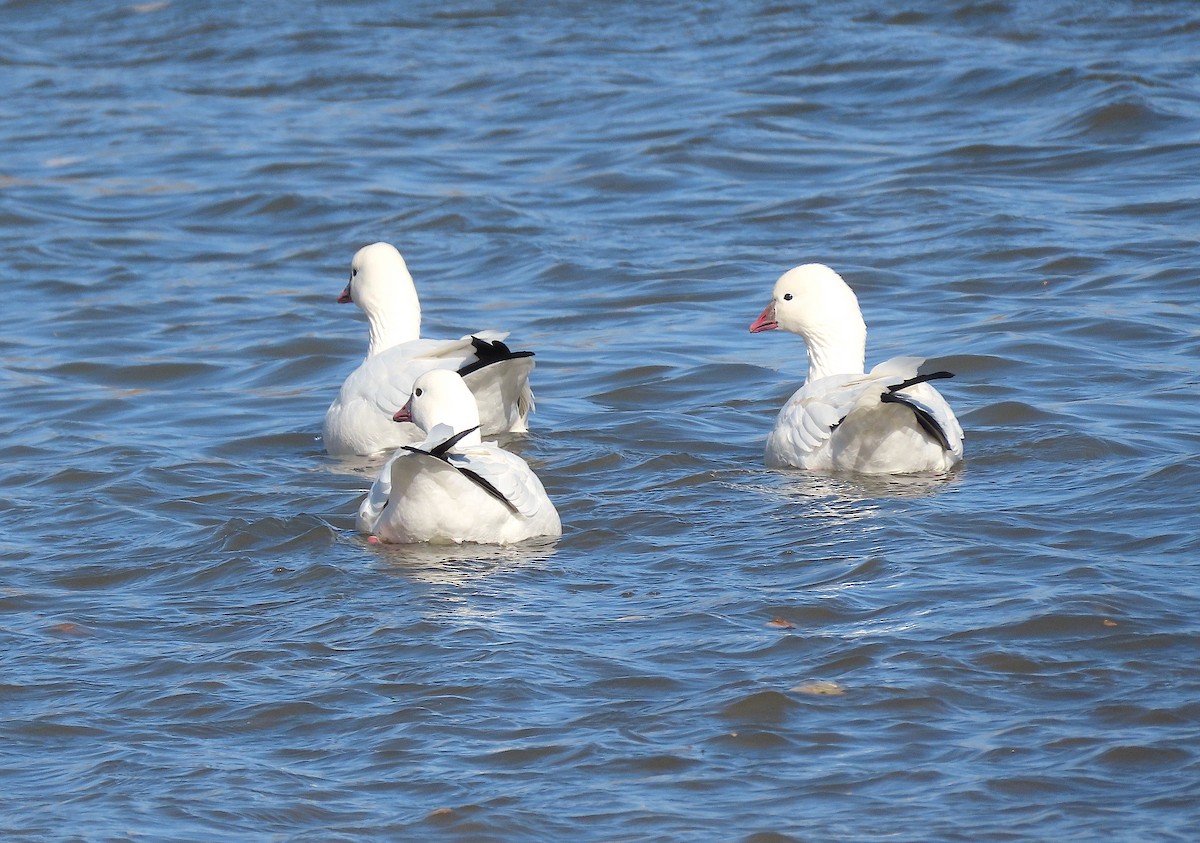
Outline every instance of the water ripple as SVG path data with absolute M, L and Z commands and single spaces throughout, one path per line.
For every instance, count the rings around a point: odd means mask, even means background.
M 10 297 L 0 381 L 0 635 L 5 647 L 4 837 L 15 841 L 104 837 L 545 840 L 692 840 L 911 839 L 1192 838 L 1196 772 L 1195 489 L 1200 488 L 1195 319 L 1196 13 L 1178 4 L 1091 6 L 999 2 L 712 6 L 681 3 L 531 10 L 518 3 L 354 4 L 330 10 L 163 3 L 57 8 L 11 0 L 0 50 L 10 93 L 0 105 L 0 242 Z M 534 431 L 503 440 L 536 468 L 564 518 L 562 541 L 512 548 L 375 546 L 353 531 L 354 511 L 380 460 L 327 458 L 319 439 L 322 413 L 366 346 L 362 318 L 335 303 L 355 247 L 381 238 L 398 243 L 415 273 L 430 336 L 495 326 L 537 353 Z M 967 432 L 967 463 L 946 478 L 833 478 L 762 468 L 762 446 L 777 409 L 805 378 L 799 339 L 746 333 L 780 271 L 810 259 L 832 263 L 855 285 L 870 327 L 868 362 L 913 353 L 957 374 L 944 388 Z

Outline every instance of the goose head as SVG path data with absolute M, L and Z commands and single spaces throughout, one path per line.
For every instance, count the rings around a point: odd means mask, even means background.
M 360 248 L 353 257 L 349 281 L 338 299 L 339 303 L 355 303 L 367 316 L 370 327 L 370 345 L 368 357 L 394 345 L 419 338 L 420 329 L 420 307 L 414 283 L 403 258 L 396 248 L 387 243 L 379 242 Z
M 398 422 L 411 422 L 427 434 L 438 424 L 447 425 L 456 433 L 478 427 L 480 423 L 478 408 L 475 397 L 457 372 L 447 369 L 432 369 L 415 379 L 409 401 L 392 418 Z M 464 444 L 477 444 L 481 441 L 480 432 L 476 430 L 459 441 Z
M 864 361 L 866 329 L 855 294 L 838 273 L 823 264 L 804 264 L 787 271 L 776 281 L 771 301 L 749 329 L 753 333 L 781 329 L 797 334 L 805 340 L 809 360 L 808 381 L 833 374 L 862 374 Z

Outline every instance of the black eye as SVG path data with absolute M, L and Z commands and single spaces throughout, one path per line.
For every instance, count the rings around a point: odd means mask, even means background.
M 783 297 L 785 301 L 789 301 L 793 299 L 793 295 L 790 293 L 786 293 Z
M 423 391 L 421 388 L 419 388 L 415 390 L 415 396 L 421 396 Z
M 353 270 L 352 268 L 352 277 L 356 277 L 358 273 L 358 269 L 354 268 Z

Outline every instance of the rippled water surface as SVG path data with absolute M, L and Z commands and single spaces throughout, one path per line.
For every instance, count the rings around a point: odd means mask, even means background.
M 1188 2 L 628 3 L 54 3 L 13 0 L 0 4 L 0 264 L 5 286 L 0 454 L 0 836 L 7 840 L 1127 840 L 1193 840 L 1200 823 L 1200 375 L 1200 8 Z M 563 516 L 564 538 L 551 547 L 377 548 L 353 531 L 353 514 L 375 464 L 327 458 L 318 436 L 325 407 L 366 348 L 361 315 L 335 303 L 355 248 L 382 238 L 401 248 L 418 282 L 430 337 L 495 326 L 537 354 L 534 431 L 506 442 L 535 466 Z M 833 264 L 857 290 L 870 328 L 868 361 L 916 353 L 958 374 L 943 387 L 967 433 L 967 462 L 951 478 L 868 481 L 765 470 L 761 450 L 777 409 L 805 376 L 799 338 L 746 332 L 782 270 L 809 260 Z

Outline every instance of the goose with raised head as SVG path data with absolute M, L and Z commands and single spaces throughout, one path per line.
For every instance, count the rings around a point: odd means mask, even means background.
M 407 399 L 415 379 L 422 373 L 437 368 L 459 371 L 478 400 L 483 434 L 525 432 L 534 403 L 529 378 L 534 365 L 531 351 L 511 351 L 503 341 L 508 333 L 483 331 L 454 340 L 420 339 L 420 306 L 413 280 L 400 253 L 392 245 L 380 242 L 360 248 L 353 258 L 350 279 L 337 302 L 355 304 L 366 314 L 369 326 L 369 344 L 366 358 L 346 379 L 324 417 L 323 440 L 327 451 L 334 456 L 368 455 L 420 440 L 422 434 L 412 425 L 392 422 L 393 410 Z
M 879 474 L 936 473 L 947 471 L 963 458 L 963 432 L 950 406 L 929 381 L 953 376 L 948 372 L 917 374 L 924 357 L 900 357 L 887 360 L 864 373 L 866 327 L 854 292 L 834 270 L 821 264 L 804 264 L 785 272 L 775 284 L 772 300 L 750 327 L 752 333 L 781 329 L 800 335 L 806 344 L 809 368 L 805 383 L 782 408 L 767 441 L 765 458 L 768 466 Z

